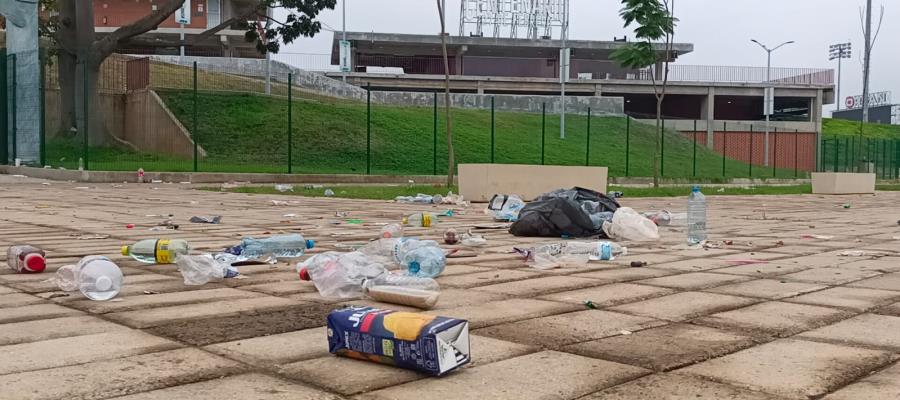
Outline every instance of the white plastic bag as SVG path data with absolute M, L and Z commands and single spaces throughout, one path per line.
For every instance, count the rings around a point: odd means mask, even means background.
M 495 194 L 484 213 L 491 215 L 495 220 L 515 222 L 518 218 L 519 212 L 526 204 L 518 195 L 507 195 Z
M 178 255 L 176 262 L 178 269 L 183 275 L 185 285 L 197 286 L 206 284 L 212 280 L 219 280 L 225 278 L 228 272 L 228 265 L 218 261 L 209 254 L 203 254 L 201 255 Z
M 627 207 L 620 207 L 614 214 L 612 222 L 604 222 L 603 227 L 604 232 L 613 239 L 621 241 L 635 241 L 639 242 L 658 241 L 660 238 L 657 225 L 631 208 Z

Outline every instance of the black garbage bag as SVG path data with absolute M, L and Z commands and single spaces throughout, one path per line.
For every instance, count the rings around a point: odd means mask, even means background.
M 525 206 L 519 213 L 518 219 L 510 228 L 510 233 L 516 236 L 531 237 L 607 237 L 598 223 L 601 214 L 612 215 L 620 206 L 615 200 L 601 193 L 585 188 L 576 187 L 572 189 L 562 189 L 543 194 Z

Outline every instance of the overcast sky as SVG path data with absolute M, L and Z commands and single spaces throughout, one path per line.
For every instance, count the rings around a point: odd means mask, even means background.
M 694 52 L 679 58 L 678 63 L 688 65 L 766 65 L 765 52 L 749 40 L 756 39 L 772 47 L 789 39 L 797 42 L 773 53 L 773 66 L 837 68 L 836 61 L 828 62 L 827 55 L 829 44 L 851 41 L 853 45 L 853 59 L 844 60 L 841 96 L 861 94 L 862 88 L 861 58 L 863 46 L 859 8 L 865 4 L 865 0 L 677 0 L 675 14 L 680 21 L 676 31 L 676 41 L 694 43 Z M 332 29 L 341 30 L 341 1 L 347 1 L 347 30 L 364 31 L 431 34 L 439 32 L 439 26 L 435 2 L 431 0 L 338 0 L 338 9 L 323 12 L 320 20 Z M 871 91 L 890 90 L 894 92 L 893 101 L 900 102 L 900 0 L 874 0 L 876 22 L 880 3 L 885 6 L 884 24 L 873 52 Z M 618 13 L 620 0 L 571 0 L 571 38 L 586 40 L 611 40 L 614 36 L 633 35 L 629 29 L 623 28 Z M 305 53 L 330 53 L 332 32 L 324 31 L 314 38 L 304 39 L 284 48 L 282 52 Z M 448 0 L 448 31 L 453 35 L 458 34 L 459 0 Z M 284 54 L 276 57 L 286 60 L 299 57 Z

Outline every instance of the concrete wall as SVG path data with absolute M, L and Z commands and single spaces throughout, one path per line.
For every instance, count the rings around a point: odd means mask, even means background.
M 336 98 L 365 101 L 367 96 L 366 90 L 320 74 L 294 68 L 281 62 L 271 61 L 271 76 L 274 81 L 286 83 L 288 73 L 292 73 L 294 84 L 305 91 Z M 558 96 L 504 95 L 488 95 L 453 93 L 451 102 L 455 108 L 490 109 L 490 98 L 495 96 L 495 106 L 498 111 L 506 111 L 540 113 L 543 102 L 547 102 L 547 111 L 551 113 L 558 112 L 560 104 Z M 180 61 L 178 56 L 149 56 L 154 60 L 187 66 L 191 66 L 196 61 L 199 68 L 211 71 L 259 77 L 264 77 L 266 72 L 266 60 L 206 57 L 185 57 Z M 618 97 L 571 96 L 567 98 L 567 110 L 573 113 L 585 113 L 589 106 L 595 115 L 620 115 L 624 113 L 624 101 Z M 433 105 L 433 94 L 429 92 L 394 92 L 372 91 L 372 102 L 376 104 L 429 107 Z M 438 94 L 439 105 L 443 105 L 443 95 Z
M 112 93 L 108 93 L 100 92 L 99 97 L 98 114 L 107 131 L 120 138 L 125 127 L 124 125 L 125 119 L 125 95 Z M 64 127 L 60 126 L 60 93 L 59 89 L 45 89 L 45 127 L 48 138 L 52 138 L 58 135 L 71 135 L 70 127 Z

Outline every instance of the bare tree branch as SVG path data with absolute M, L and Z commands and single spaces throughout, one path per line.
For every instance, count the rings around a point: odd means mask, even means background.
M 94 42 L 91 49 L 101 54 L 100 60 L 104 59 L 115 50 L 119 42 L 129 39 L 155 29 L 164 21 L 182 6 L 185 0 L 170 0 L 154 13 L 149 14 L 130 24 L 122 26 L 103 38 Z
M 190 46 L 198 44 L 221 31 L 240 21 L 245 20 L 254 15 L 258 15 L 258 7 L 242 15 L 230 18 L 216 26 L 208 29 L 200 34 L 194 35 L 183 41 L 179 40 L 158 40 L 139 37 L 130 38 L 120 44 L 133 45 L 157 47 L 169 47 Z

